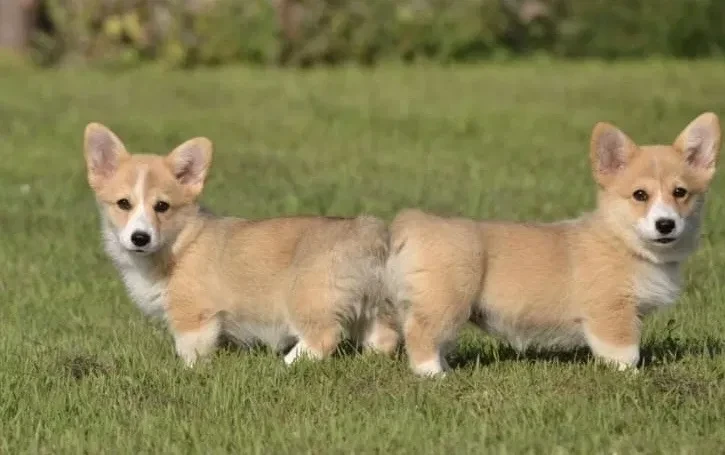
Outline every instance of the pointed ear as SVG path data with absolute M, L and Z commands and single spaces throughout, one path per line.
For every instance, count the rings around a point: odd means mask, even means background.
M 598 122 L 595 126 L 592 132 L 590 147 L 590 158 L 593 174 L 595 179 L 600 185 L 605 186 L 610 182 L 612 178 L 628 165 L 637 149 L 636 144 L 624 133 L 616 127 L 608 123 L 602 122 Z
M 204 137 L 199 137 L 187 141 L 175 148 L 166 158 L 177 180 L 188 188 L 194 196 L 197 196 L 202 190 L 211 161 L 213 148 L 212 142 L 208 139 Z
M 719 153 L 721 134 L 718 116 L 713 113 L 708 112 L 702 114 L 692 121 L 679 135 L 674 143 L 674 148 L 681 153 L 687 164 L 699 172 L 703 172 L 703 177 L 708 180 L 712 178 L 715 170 Z
M 118 168 L 119 163 L 129 156 L 122 142 L 112 131 L 102 124 L 96 123 L 90 123 L 85 127 L 84 138 L 84 153 L 87 165 L 88 179 L 89 183 L 92 188 L 97 188 L 115 173 Z

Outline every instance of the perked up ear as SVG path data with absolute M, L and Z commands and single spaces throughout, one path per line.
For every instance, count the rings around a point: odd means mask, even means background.
M 99 123 L 90 123 L 85 127 L 84 138 L 84 153 L 87 165 L 88 179 L 90 186 L 95 189 L 99 187 L 117 171 L 119 163 L 129 156 L 121 140 L 107 127 Z
M 705 179 L 711 179 L 715 171 L 720 148 L 721 132 L 719 120 L 716 114 L 708 112 L 702 114 L 692 121 L 679 135 L 674 143 L 674 148 L 682 154 L 687 164 L 702 174 Z
M 199 137 L 187 141 L 175 148 L 166 158 L 177 180 L 187 188 L 191 192 L 193 196 L 197 196 L 202 190 L 211 161 L 213 149 L 212 141 L 204 137 Z
M 637 150 L 637 146 L 626 134 L 613 125 L 603 122 L 599 122 L 595 126 L 592 132 L 590 147 L 590 158 L 593 174 L 596 181 L 602 186 L 607 186 L 616 175 L 628 165 Z

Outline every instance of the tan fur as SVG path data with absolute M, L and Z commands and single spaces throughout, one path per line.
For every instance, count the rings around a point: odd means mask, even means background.
M 612 125 L 598 124 L 592 133 L 591 156 L 594 176 L 599 185 L 598 209 L 575 220 L 546 224 L 520 224 L 439 217 L 416 210 L 402 211 L 391 224 L 391 256 L 388 263 L 388 274 L 402 318 L 406 346 L 412 368 L 421 375 L 437 375 L 448 368 L 443 357 L 464 324 L 469 321 L 522 349 L 528 346 L 569 348 L 588 344 L 596 356 L 625 368 L 637 364 L 639 356 L 640 318 L 654 308 L 674 302 L 680 291 L 680 265 L 696 248 L 704 195 L 714 171 L 721 133 L 716 115 L 707 113 L 695 119 L 671 146 L 638 146 Z M 671 213 L 682 225 L 678 240 L 664 245 L 647 238 L 653 212 Z M 635 200 L 633 193 L 640 188 L 650 195 L 646 201 Z M 677 186 L 688 190 L 687 196 L 675 198 L 672 193 Z
M 196 200 L 201 192 L 211 158 L 211 142 L 203 138 L 194 139 L 179 146 L 168 157 L 128 154 L 120 140 L 108 128 L 91 123 L 86 130 L 86 156 L 89 172 L 89 182 L 96 193 L 102 216 L 107 250 L 120 270 L 132 297 L 148 313 L 160 312 L 166 317 L 175 337 L 177 352 L 188 365 L 212 351 L 221 335 L 226 334 L 244 344 L 263 342 L 279 350 L 297 343 L 286 359 L 290 363 L 302 355 L 320 359 L 331 354 L 343 336 L 349 335 L 363 340 L 368 348 L 389 352 L 396 346 L 394 312 L 383 296 L 384 263 L 387 257 L 388 235 L 385 225 L 377 218 L 366 216 L 349 219 L 317 217 L 294 217 L 252 221 L 211 216 L 202 212 Z M 151 234 L 153 249 L 133 251 L 134 245 L 118 236 L 128 234 L 126 227 L 133 220 Z M 153 208 L 160 201 L 167 202 L 170 208 L 161 214 Z M 133 208 L 119 206 L 119 200 L 126 198 Z

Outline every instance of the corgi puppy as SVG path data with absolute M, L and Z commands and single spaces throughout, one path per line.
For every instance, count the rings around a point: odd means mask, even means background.
M 639 146 L 613 125 L 599 122 L 593 130 L 590 146 L 591 165 L 598 188 L 597 210 L 573 220 L 547 224 L 476 221 L 460 218 L 444 218 L 414 210 L 402 211 L 391 224 L 391 252 L 387 267 L 399 311 L 410 365 L 419 375 L 438 375 L 448 369 L 444 356 L 467 320 L 523 350 L 528 346 L 566 348 L 588 345 L 595 356 L 624 369 L 639 363 L 640 319 L 654 309 L 674 303 L 681 290 L 681 265 L 697 247 L 705 194 L 713 176 L 719 152 L 720 129 L 717 115 L 705 112 L 688 125 L 671 146 L 657 145 Z
M 197 201 L 202 190 L 212 157 L 212 144 L 207 138 L 196 138 L 179 145 L 167 156 L 131 155 L 117 136 L 102 124 L 92 123 L 86 127 L 84 144 L 89 184 L 95 193 L 100 211 L 105 249 L 120 272 L 130 296 L 146 314 L 164 316 L 173 334 L 177 353 L 188 367 L 213 351 L 222 334 L 247 345 L 262 343 L 280 351 L 293 346 L 284 359 L 288 364 L 303 356 L 318 359 L 330 355 L 344 336 L 352 336 L 373 350 L 390 351 L 395 348 L 394 310 L 382 292 L 388 245 L 388 229 L 381 220 L 366 215 L 351 219 L 316 217 L 290 217 L 255 221 L 217 217 L 203 211 Z

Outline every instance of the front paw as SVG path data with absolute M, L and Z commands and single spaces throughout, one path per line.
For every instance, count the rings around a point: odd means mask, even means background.
M 218 337 L 218 333 L 213 330 L 198 330 L 186 332 L 176 334 L 175 339 L 175 349 L 178 356 L 187 368 L 192 368 L 202 359 L 206 357 L 215 350 Z

